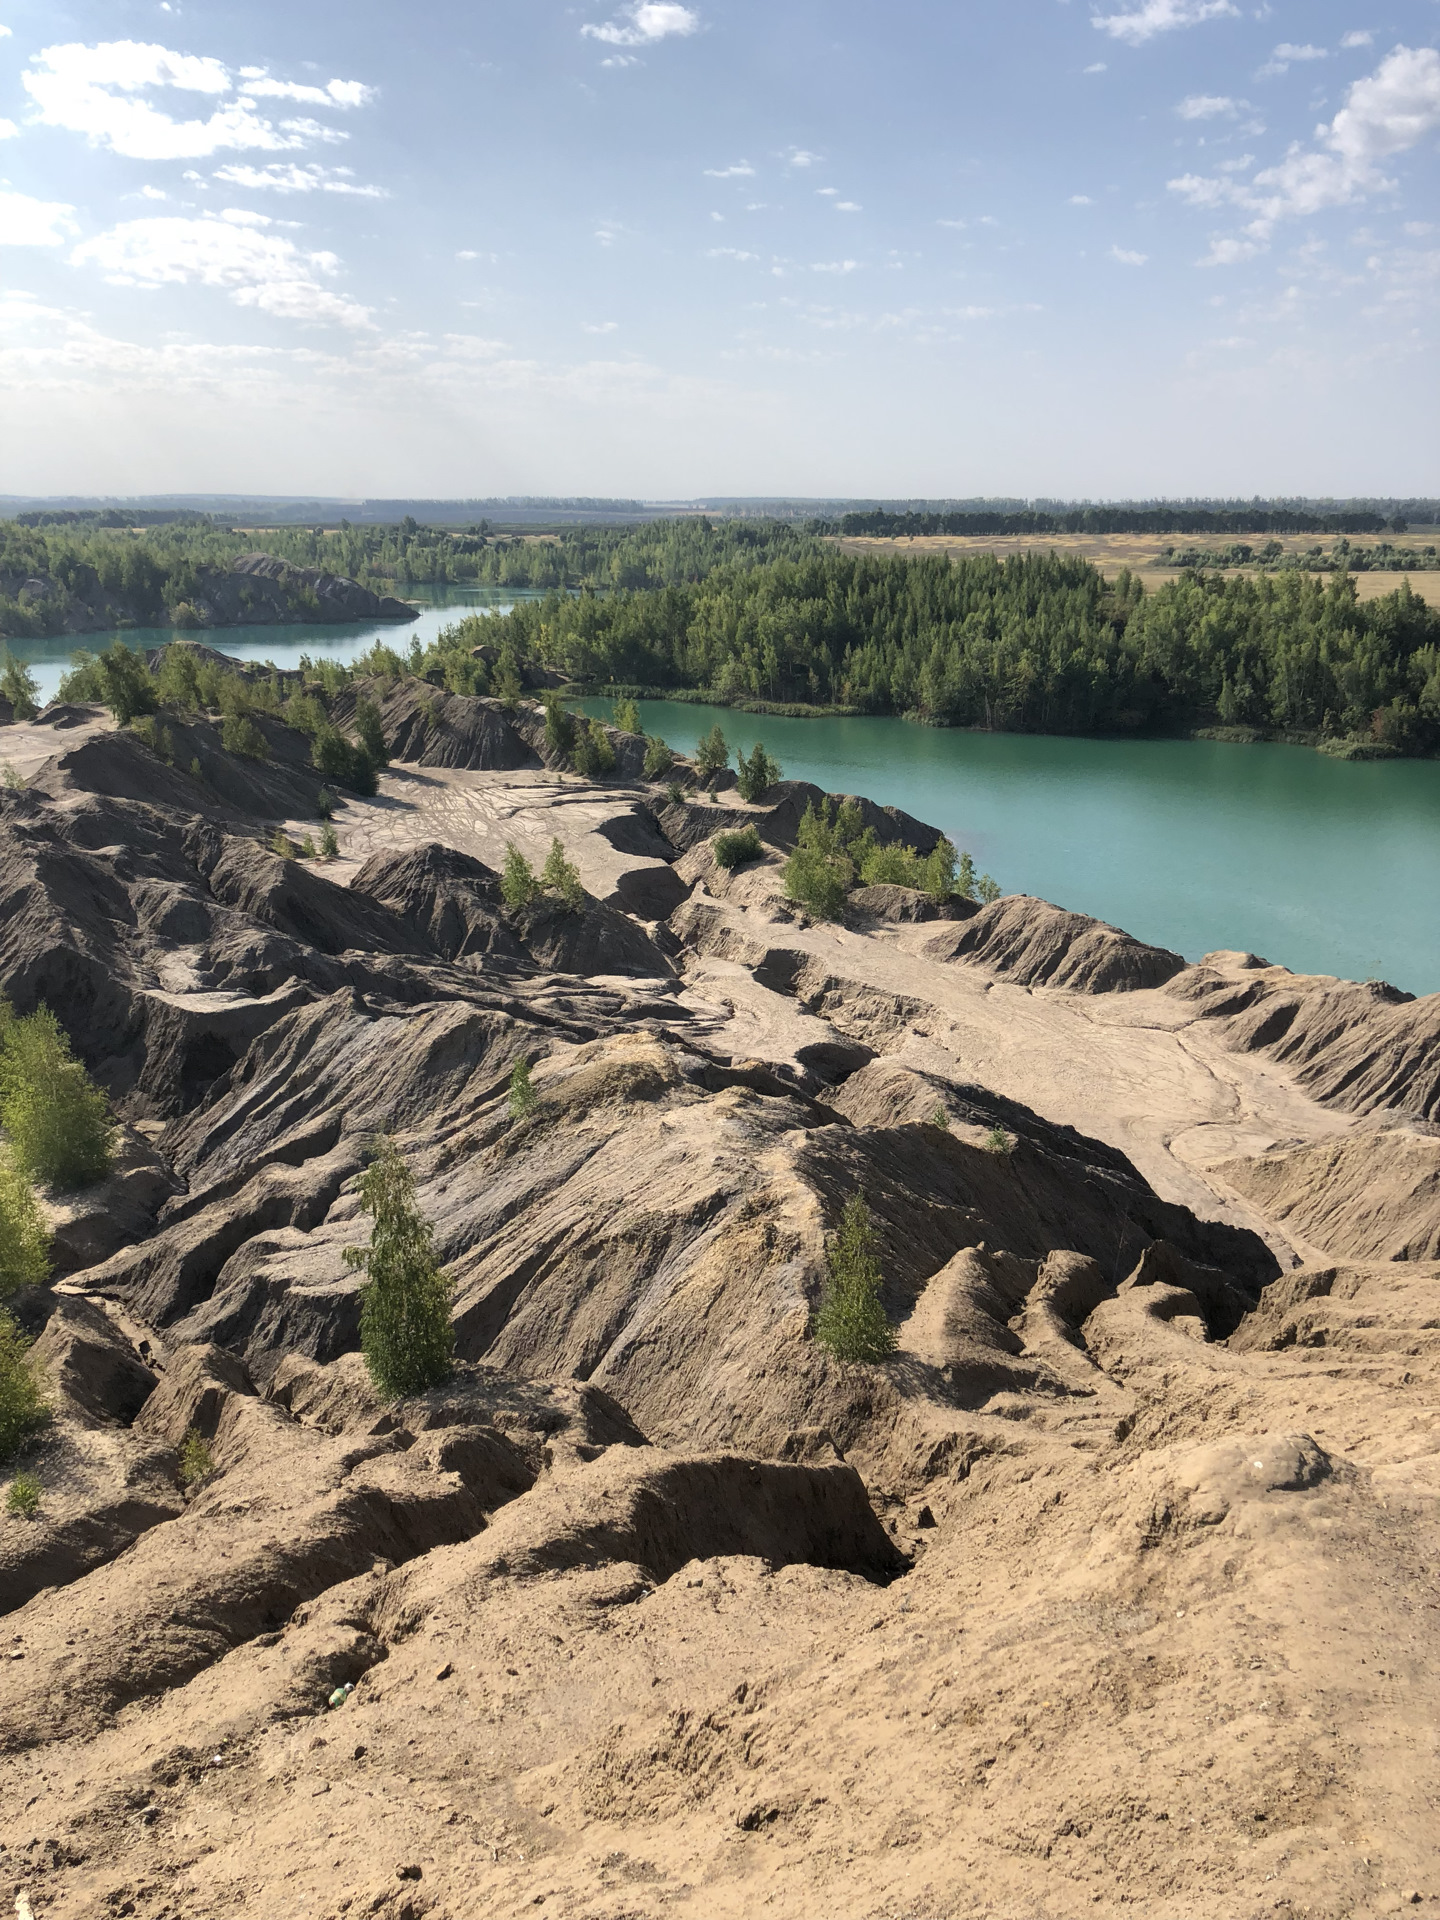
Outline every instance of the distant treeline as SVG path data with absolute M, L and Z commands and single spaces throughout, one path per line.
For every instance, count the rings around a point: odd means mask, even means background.
M 1068 734 L 1174 732 L 1219 725 L 1374 743 L 1377 748 L 1422 755 L 1440 750 L 1440 616 L 1408 588 L 1362 604 L 1346 574 L 1323 581 L 1296 571 L 1253 578 L 1193 573 L 1150 592 L 1129 572 L 1109 583 L 1088 561 L 1057 555 L 930 557 L 851 555 L 814 540 L 778 554 L 739 548 L 729 527 L 712 533 L 714 564 L 701 578 L 678 577 L 644 589 L 552 595 L 519 603 L 508 615 L 468 619 L 448 631 L 428 662 L 458 691 L 486 691 L 473 649 L 560 669 L 574 682 L 704 690 L 720 701 L 765 701 L 908 715 L 936 724 Z
M 1163 507 L 1143 510 L 1095 507 L 1055 513 L 1028 511 L 1012 513 L 852 513 L 842 516 L 838 529 L 842 536 L 900 537 L 937 535 L 983 537 L 1065 534 L 1181 534 L 1354 534 L 1407 531 L 1408 521 L 1363 511 L 1314 514 L 1284 509 L 1185 510 Z

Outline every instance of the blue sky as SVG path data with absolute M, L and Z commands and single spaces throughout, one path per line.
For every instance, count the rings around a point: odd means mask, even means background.
M 0 492 L 258 490 L 271 492 L 921 495 L 1440 492 L 1435 375 L 1440 251 L 1440 3 L 1273 0 L 890 0 L 665 0 L 572 6 L 553 0 L 210 4 L 205 0 L 0 0 Z

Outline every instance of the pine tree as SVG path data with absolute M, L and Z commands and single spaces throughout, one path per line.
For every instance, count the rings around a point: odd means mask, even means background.
M 556 837 L 541 873 L 540 884 L 545 888 L 559 892 L 573 911 L 583 908 L 585 896 L 578 868 L 566 858 L 562 842 Z
M 507 843 L 505 863 L 501 878 L 502 897 L 509 907 L 518 908 L 528 903 L 540 889 L 540 885 L 529 862 L 513 843 Z
M 896 1341 L 880 1299 L 882 1277 L 876 1251 L 872 1218 L 862 1197 L 856 1194 L 847 1202 L 837 1231 L 826 1241 L 828 1280 L 814 1317 L 813 1336 L 842 1362 L 878 1362 L 894 1351 Z
M 509 1105 L 512 1118 L 519 1120 L 526 1118 L 534 1112 L 539 1100 L 534 1088 L 528 1063 L 522 1059 L 513 1068 L 509 1084 Z
M 388 1398 L 400 1398 L 423 1391 L 447 1377 L 453 1360 L 454 1336 L 450 1318 L 450 1288 L 433 1257 L 431 1229 L 416 1206 L 414 1180 L 392 1139 L 383 1140 L 359 1182 L 361 1208 L 373 1218 L 369 1248 L 345 1250 L 346 1265 L 364 1270 L 367 1276 L 361 1299 L 361 1345 L 367 1368 L 377 1389 Z
M 29 1181 L 67 1191 L 93 1184 L 109 1172 L 113 1159 L 115 1132 L 104 1093 L 94 1085 L 82 1064 L 74 1058 L 68 1037 L 51 1011 L 43 1005 L 25 1019 L 0 1019 L 0 1121 L 8 1137 L 14 1167 Z
M 15 1168 L 0 1159 L 0 1299 L 4 1299 L 23 1286 L 43 1284 L 49 1273 L 49 1237 L 29 1183 Z

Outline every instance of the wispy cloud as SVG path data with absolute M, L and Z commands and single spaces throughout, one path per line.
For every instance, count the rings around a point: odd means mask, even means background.
M 1257 70 L 1257 78 L 1275 77 L 1286 73 L 1292 63 L 1303 63 L 1329 58 L 1328 49 L 1310 44 L 1298 44 L 1285 42 L 1275 47 L 1269 60 Z
M 1219 17 L 1239 17 L 1239 8 L 1230 0 L 1143 0 L 1143 4 L 1127 12 L 1092 17 L 1092 26 L 1127 44 L 1139 45 L 1164 32 L 1191 27 Z
M 704 177 L 716 179 L 747 178 L 754 177 L 756 169 L 745 160 L 721 169 L 704 169 Z
M 1240 112 L 1248 110 L 1249 105 L 1247 101 L 1226 96 L 1198 94 L 1189 96 L 1179 103 L 1175 110 L 1180 117 L 1188 121 L 1198 121 L 1221 117 L 1237 117 Z
M 697 32 L 701 24 L 699 14 L 674 0 L 643 0 L 625 10 L 624 19 L 599 25 L 587 24 L 581 27 L 582 35 L 619 47 L 647 46 L 674 35 L 686 36 Z
M 784 150 L 781 156 L 788 166 L 804 169 L 820 163 L 823 156 L 803 148 L 793 146 Z
M 1235 264 L 1265 250 L 1279 222 L 1353 203 L 1396 184 L 1385 177 L 1381 164 L 1391 156 L 1410 149 L 1440 126 L 1440 52 L 1428 47 L 1414 49 L 1397 47 L 1372 73 L 1351 85 L 1342 108 L 1328 125 L 1317 127 L 1314 146 L 1296 143 L 1281 162 L 1254 175 L 1252 179 L 1187 174 L 1169 182 L 1169 188 L 1197 208 L 1238 207 L 1253 215 L 1240 234 L 1214 237 L 1205 265 Z
M 294 87 L 260 78 L 235 83 L 223 63 L 209 57 L 179 54 L 156 44 L 115 40 L 91 46 L 74 43 L 50 46 L 37 53 L 21 80 L 36 109 L 38 123 L 82 134 L 95 146 L 106 146 L 125 157 L 150 160 L 205 157 L 224 150 L 294 150 L 314 141 L 346 137 L 310 119 L 283 121 L 278 128 L 257 111 L 253 94 L 258 89 L 331 107 L 356 107 L 372 96 L 372 90 L 357 82 L 334 80 L 326 89 Z M 219 104 L 204 118 L 177 119 L 143 96 L 154 89 L 207 96 Z
M 261 167 L 233 162 L 218 169 L 213 177 L 219 182 L 251 190 L 290 194 L 320 192 L 358 197 L 385 198 L 383 190 L 375 186 L 355 184 L 350 168 L 328 169 L 315 164 L 271 163 Z
M 588 334 L 597 335 L 604 335 L 612 333 L 618 330 L 619 323 L 614 320 L 596 323 L 582 323 L 582 331 Z
M 1139 251 L 1124 249 L 1117 245 L 1112 245 L 1109 251 L 1109 257 L 1119 263 L 1130 267 L 1140 267 L 1146 264 L 1149 256 Z
M 1340 41 L 1340 47 L 1344 50 L 1367 48 L 1373 45 L 1374 35 L 1372 30 L 1353 30 L 1345 34 Z
M 840 200 L 835 203 L 835 211 L 848 214 L 857 213 L 863 210 L 861 203 L 844 200 Z
M 324 251 L 306 252 L 289 239 L 266 230 L 273 224 L 263 215 L 231 208 L 220 215 L 197 218 L 162 217 L 123 223 L 77 247 L 70 258 L 76 266 L 97 266 L 110 284 L 144 288 L 192 284 L 224 289 L 236 304 L 296 321 L 337 323 L 354 328 L 370 326 L 370 311 L 326 284 L 339 273 L 337 256 Z

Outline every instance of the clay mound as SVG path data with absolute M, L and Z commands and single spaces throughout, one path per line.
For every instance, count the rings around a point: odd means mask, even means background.
M 78 791 L 165 808 L 177 815 L 251 819 L 318 818 L 318 795 L 326 780 L 312 767 L 310 741 L 302 734 L 265 714 L 250 716 L 266 743 L 266 760 L 231 755 L 222 747 L 219 730 L 204 719 L 163 713 L 158 719 L 170 736 L 173 764 L 162 760 L 128 729 L 99 732 L 57 754 L 38 771 L 31 785 L 53 798 Z
M 829 795 L 811 782 L 780 780 L 768 790 L 761 805 L 711 806 L 698 799 L 667 805 L 659 817 L 660 829 L 673 847 L 684 853 L 720 831 L 742 829 L 752 823 L 765 843 L 786 850 L 793 848 L 806 808 L 828 802 L 832 812 L 847 800 L 859 809 L 863 828 L 871 829 L 880 845 L 910 845 L 923 855 L 931 852 L 941 837 L 940 832 L 897 808 L 882 807 L 860 796 Z
M 1322 976 L 1296 975 L 1248 955 L 1211 954 L 1173 983 L 1169 991 L 1191 1003 L 1202 1017 L 1226 1020 L 1227 1041 L 1238 1051 L 1262 1053 L 1293 1068 L 1300 1083 L 1319 1101 L 1354 1113 L 1393 1112 L 1440 1121 L 1440 993 L 1416 998 L 1382 982 L 1355 983 Z
M 625 913 L 586 896 L 583 908 L 577 911 L 552 895 L 541 895 L 513 914 L 513 925 L 526 950 L 537 964 L 559 973 L 608 976 L 629 974 L 653 978 L 670 978 L 674 968 L 653 937 Z
M 851 892 L 846 901 L 846 920 L 860 925 L 918 923 L 937 920 L 958 921 L 969 918 L 979 910 L 974 903 L 957 898 L 942 902 L 937 901 L 923 891 L 899 885 L 884 883 L 857 888 Z
M 1323 1254 L 1338 1258 L 1422 1261 L 1440 1259 L 1440 1137 L 1405 1130 L 1365 1131 L 1254 1157 L 1227 1160 L 1209 1170 Z
M 373 680 L 345 690 L 333 708 L 337 719 L 352 721 L 357 698 L 366 696 L 378 705 L 389 754 L 393 760 L 422 767 L 509 770 L 540 765 L 539 757 L 517 731 L 497 701 L 450 693 L 408 674 L 396 682 Z
M 1019 985 L 1063 987 L 1086 993 L 1136 991 L 1163 985 L 1186 967 L 1180 955 L 1142 943 L 1110 925 L 1027 895 L 1008 896 L 983 908 L 961 926 L 937 935 L 922 949 L 926 957 L 940 961 L 963 960 L 986 967 Z
M 197 860 L 215 898 L 243 915 L 331 957 L 352 949 L 382 954 L 433 955 L 435 950 L 419 931 L 383 905 L 330 881 L 302 862 L 283 858 L 253 840 L 229 836 L 194 841 Z
M 498 875 L 480 860 L 433 842 L 399 853 L 374 855 L 351 880 L 349 892 L 369 898 L 406 923 L 427 946 L 452 961 L 476 955 L 497 953 L 519 958 L 523 950 L 507 923 Z
M 245 583 L 268 582 L 279 588 L 278 605 L 264 599 L 259 608 L 239 596 L 224 575 L 211 579 L 206 596 L 218 617 L 225 620 L 277 618 L 291 621 L 298 616 L 340 622 L 377 618 L 410 621 L 418 617 L 418 608 L 392 597 L 378 595 L 354 580 L 319 569 L 300 566 L 276 556 L 256 552 L 240 556 L 233 563 L 229 574 Z

